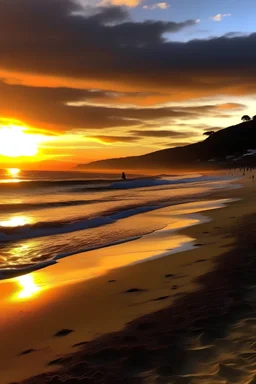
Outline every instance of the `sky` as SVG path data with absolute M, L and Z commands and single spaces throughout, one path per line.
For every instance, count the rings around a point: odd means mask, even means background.
M 12 167 L 50 169 L 68 169 L 78 164 L 106 158 L 138 155 L 166 148 L 184 145 L 203 140 L 205 132 L 220 129 L 240 122 L 242 114 L 254 115 L 256 95 L 256 38 L 254 16 L 256 12 L 256 3 L 249 0 L 172 0 L 168 1 L 136 0 L 0 0 L 0 167 Z

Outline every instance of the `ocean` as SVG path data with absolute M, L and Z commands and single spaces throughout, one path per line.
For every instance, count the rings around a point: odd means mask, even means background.
M 132 240 L 161 229 L 157 220 L 150 221 L 143 217 L 143 213 L 183 203 L 202 201 L 213 192 L 222 189 L 234 188 L 233 177 L 229 176 L 185 175 L 157 175 L 153 177 L 128 175 L 127 181 L 121 180 L 121 175 L 98 174 L 77 172 L 21 171 L 17 169 L 0 170 L 0 279 L 8 278 L 45 267 L 64 257 L 70 257 L 81 252 L 85 252 Z M 134 226 L 134 217 L 139 218 Z

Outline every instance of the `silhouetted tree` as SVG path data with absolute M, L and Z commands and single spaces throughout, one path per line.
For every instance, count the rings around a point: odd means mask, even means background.
M 253 121 L 256 121 L 256 115 L 254 116 L 253 117 Z
M 212 131 L 208 131 L 210 132 L 206 132 L 202 135 L 209 136 L 211 136 L 216 132 Z
M 246 115 L 242 116 L 241 120 L 245 122 L 251 121 L 251 120 L 250 116 Z

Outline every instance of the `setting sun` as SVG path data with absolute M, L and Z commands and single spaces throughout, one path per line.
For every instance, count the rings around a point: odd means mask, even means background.
M 35 156 L 38 152 L 39 136 L 26 133 L 26 128 L 14 125 L 4 126 L 4 127 L 0 128 L 0 155 L 10 157 L 31 156 Z

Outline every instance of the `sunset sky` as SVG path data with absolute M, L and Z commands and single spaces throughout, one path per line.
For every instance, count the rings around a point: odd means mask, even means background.
M 204 131 L 222 128 L 239 122 L 243 114 L 255 115 L 256 87 L 256 40 L 255 25 L 256 3 L 250 0 L 171 0 L 166 2 L 146 0 L 0 0 L 0 167 L 14 167 L 49 169 L 64 169 L 93 160 L 141 154 L 202 140 Z

